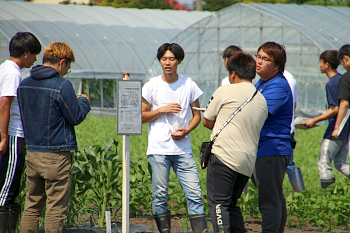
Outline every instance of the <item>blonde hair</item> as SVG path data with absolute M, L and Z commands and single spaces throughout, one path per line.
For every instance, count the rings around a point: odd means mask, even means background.
M 73 51 L 71 47 L 67 44 L 63 42 L 54 42 L 50 44 L 49 44 L 45 50 L 43 56 L 43 63 L 44 63 L 48 62 L 52 64 L 55 64 L 60 61 L 58 60 L 65 59 L 69 61 L 67 62 L 75 61 L 75 59 Z

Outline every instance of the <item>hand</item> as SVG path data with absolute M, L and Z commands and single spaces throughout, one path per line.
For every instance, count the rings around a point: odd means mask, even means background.
M 5 155 L 7 151 L 8 145 L 8 140 L 4 139 L 2 139 L 0 143 L 0 155 Z
M 339 128 L 334 128 L 334 129 L 331 135 L 333 137 L 331 138 L 338 139 Z
M 189 133 L 187 129 L 185 128 L 180 128 L 178 129 L 177 130 L 177 131 L 173 133 L 171 133 L 171 135 L 174 141 L 175 140 L 180 140 L 182 139 Z
M 163 107 L 159 108 L 159 111 L 162 113 L 179 113 L 182 109 L 180 104 L 176 103 L 171 103 Z
M 80 94 L 82 95 L 78 95 L 77 98 L 84 97 L 85 98 L 89 101 L 90 101 L 89 97 L 85 94 Z
M 307 120 L 304 124 L 306 125 L 306 127 L 310 128 L 315 127 L 315 126 L 317 122 L 313 119 L 311 119 Z

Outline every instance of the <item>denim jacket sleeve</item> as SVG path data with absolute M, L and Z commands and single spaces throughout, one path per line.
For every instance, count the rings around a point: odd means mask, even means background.
M 75 126 L 81 123 L 86 117 L 88 113 L 91 109 L 89 101 L 85 98 L 81 97 L 77 99 L 74 89 L 70 81 L 66 80 L 64 81 L 60 94 L 59 102 L 61 110 L 66 119 L 71 125 Z

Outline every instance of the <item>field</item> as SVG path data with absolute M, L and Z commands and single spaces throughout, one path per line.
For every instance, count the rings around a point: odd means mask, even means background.
M 73 177 L 76 181 L 73 185 L 70 207 L 69 220 L 69 224 L 78 224 L 82 219 L 88 215 L 92 224 L 103 225 L 103 216 L 99 214 L 111 208 L 113 218 L 120 222 L 119 212 L 121 207 L 121 170 L 122 136 L 116 136 L 116 117 L 99 117 L 90 115 L 83 123 L 76 127 L 76 132 L 79 150 L 75 155 L 75 167 L 73 171 Z M 330 231 L 336 228 L 348 229 L 350 225 L 350 181 L 336 169 L 332 170 L 337 181 L 326 190 L 321 189 L 317 166 L 317 162 L 321 140 L 326 126 L 324 125 L 308 130 L 297 130 L 296 134 L 297 144 L 294 154 L 294 160 L 297 166 L 301 168 L 306 190 L 301 193 L 293 193 L 287 174 L 283 185 L 287 203 L 289 218 L 288 225 L 299 228 L 305 228 L 305 224 L 318 226 L 325 231 Z M 146 153 L 147 147 L 147 124 L 143 124 L 143 136 L 130 136 L 131 145 L 130 152 L 131 157 L 130 194 L 130 212 L 132 216 L 151 215 L 151 181 Z M 210 131 L 200 124 L 192 133 L 192 142 L 193 154 L 197 163 L 205 205 L 206 205 L 206 170 L 202 170 L 199 166 L 199 149 L 202 142 L 209 140 Z M 186 215 L 186 205 L 184 196 L 174 173 L 172 171 L 169 186 L 169 197 L 173 201 L 170 208 L 173 213 L 179 212 L 179 216 Z M 251 220 L 260 218 L 257 201 L 257 190 L 250 184 L 248 196 L 241 195 L 240 204 L 244 218 Z M 208 215 L 207 205 L 206 210 Z

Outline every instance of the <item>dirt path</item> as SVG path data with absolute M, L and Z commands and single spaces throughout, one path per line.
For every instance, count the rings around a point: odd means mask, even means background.
M 152 217 L 139 217 L 137 218 L 131 218 L 130 220 L 131 224 L 136 225 L 142 225 L 151 227 L 154 231 L 154 232 L 158 232 L 156 227 L 156 223 Z M 257 220 L 252 218 L 247 218 L 245 225 L 246 228 L 248 233 L 251 232 L 261 232 L 261 220 Z M 185 223 L 186 225 L 186 220 L 182 219 L 178 219 L 175 217 L 176 218 L 172 218 L 171 222 L 172 228 L 172 232 L 186 232 L 186 230 L 184 226 Z M 316 230 L 318 228 L 314 228 L 311 226 L 306 226 L 305 229 L 297 229 L 292 227 L 290 228 L 286 226 L 284 232 L 287 233 L 299 233 L 307 231 L 309 233 L 318 233 L 322 232 L 322 229 Z M 211 229 L 211 224 L 209 221 L 208 224 L 209 229 Z M 189 221 L 187 221 L 188 225 L 189 228 Z M 148 231 L 151 232 L 153 231 Z

